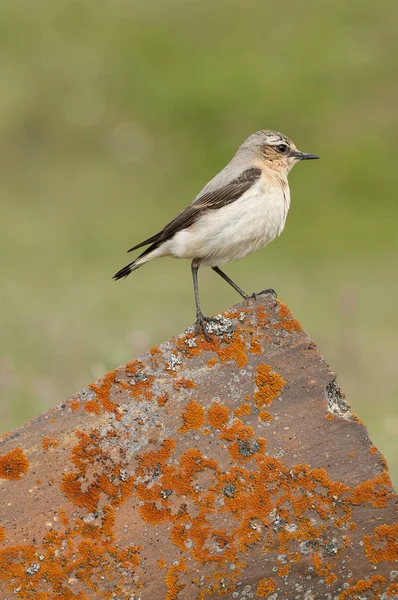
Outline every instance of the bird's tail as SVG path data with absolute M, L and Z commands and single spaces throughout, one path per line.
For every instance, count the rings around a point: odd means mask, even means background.
M 153 244 L 148 248 L 133 261 L 124 267 L 116 273 L 113 277 L 113 279 L 118 280 L 126 277 L 132 272 L 136 270 L 144 264 L 153 260 L 156 258 L 166 255 L 161 246 L 160 249 L 157 245 Z
M 138 259 L 137 259 L 124 267 L 120 270 L 114 275 L 113 274 L 113 279 L 118 280 L 126 277 L 132 272 L 136 270 L 141 266 L 142 266 L 143 262 L 139 263 L 138 264 Z

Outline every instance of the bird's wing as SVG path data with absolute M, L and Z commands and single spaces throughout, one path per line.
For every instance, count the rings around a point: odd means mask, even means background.
M 129 252 L 149 244 L 153 245 L 145 251 L 145 254 L 159 246 L 163 242 L 171 238 L 178 232 L 190 226 L 207 211 L 221 208 L 233 202 L 241 197 L 244 193 L 250 189 L 261 176 L 261 168 L 253 167 L 244 171 L 236 178 L 224 186 L 214 190 L 206 192 L 200 196 L 195 202 L 191 204 L 158 233 L 130 249 Z

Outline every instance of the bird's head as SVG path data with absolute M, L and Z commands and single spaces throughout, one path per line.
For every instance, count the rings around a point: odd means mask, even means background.
M 257 165 L 264 167 L 268 167 L 286 176 L 295 164 L 301 160 L 318 159 L 320 156 L 299 151 L 293 142 L 288 137 L 281 133 L 267 130 L 261 130 L 251 135 L 241 146 L 242 151 L 251 155 Z

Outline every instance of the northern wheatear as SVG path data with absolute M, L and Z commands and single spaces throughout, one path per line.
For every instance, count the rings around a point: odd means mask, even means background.
M 320 158 L 316 155 L 300 152 L 289 138 L 278 132 L 263 130 L 249 136 L 226 167 L 207 184 L 188 207 L 156 234 L 131 248 L 129 252 L 146 245 L 150 246 L 133 261 L 115 274 L 114 279 L 124 278 L 144 264 L 157 258 L 168 256 L 192 259 L 191 263 L 196 307 L 196 335 L 202 329 L 204 336 L 209 339 L 206 323 L 211 320 L 201 313 L 197 275 L 200 266 L 209 266 L 225 280 L 246 300 L 250 297 L 220 269 L 219 265 L 237 260 L 270 243 L 284 228 L 290 204 L 290 192 L 287 177 L 289 172 L 298 161 Z

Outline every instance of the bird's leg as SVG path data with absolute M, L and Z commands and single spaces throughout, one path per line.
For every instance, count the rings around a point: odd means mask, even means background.
M 211 268 L 218 274 L 230 285 L 246 300 L 250 298 L 251 297 L 247 294 L 236 284 L 217 266 L 215 266 Z
M 198 284 L 198 271 L 200 264 L 200 260 L 194 259 L 191 264 L 191 268 L 193 280 L 194 290 L 196 309 L 196 319 L 194 333 L 198 335 L 201 328 L 206 341 L 212 341 L 207 329 L 206 324 L 210 319 L 204 316 L 201 311 L 200 306 L 200 302 Z
M 271 289 L 264 290 L 259 293 L 254 293 L 250 295 L 246 294 L 243 290 L 228 277 L 219 267 L 216 266 L 211 268 L 218 274 L 230 285 L 246 300 L 251 298 L 255 298 L 261 295 L 270 294 L 277 296 L 275 290 Z

